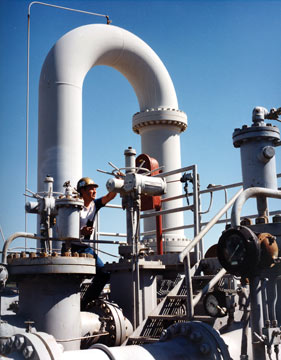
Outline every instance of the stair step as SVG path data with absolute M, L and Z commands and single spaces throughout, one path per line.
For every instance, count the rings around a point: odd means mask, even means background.
M 155 338 L 143 336 L 138 336 L 140 337 L 130 337 L 129 339 L 130 343 L 134 342 L 134 343 L 138 342 L 136 343 L 154 343 L 159 341 L 159 338 Z
M 186 314 L 176 314 L 172 315 L 149 315 L 148 318 L 152 320 L 186 320 Z
M 216 275 L 195 275 L 197 276 L 192 276 L 192 280 L 210 280 Z
M 202 322 L 206 321 L 210 321 L 214 319 L 213 317 L 205 315 L 194 315 L 193 320 L 198 321 L 204 321 Z
M 168 294 L 167 299 L 184 299 L 185 300 L 186 299 L 186 295 L 169 295 Z

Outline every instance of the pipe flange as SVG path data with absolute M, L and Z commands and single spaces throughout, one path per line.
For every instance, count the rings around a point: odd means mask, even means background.
M 117 304 L 101 299 L 94 300 L 88 307 L 86 311 L 92 312 L 99 315 L 100 319 L 104 319 L 105 326 L 104 331 L 109 333 L 109 336 L 104 336 L 99 339 L 99 342 L 107 345 L 108 346 L 119 346 L 125 341 L 132 329 L 131 323 L 124 316 L 121 308 Z
M 23 333 L 14 335 L 7 339 L 6 343 L 1 345 L 0 350 L 0 355 L 9 355 L 18 354 L 25 359 L 40 360 L 40 359 L 49 360 L 60 357 L 63 351 L 63 347 L 61 345 L 57 344 L 53 336 L 45 333 Z
M 46 256 L 38 257 L 28 256 L 30 257 L 22 257 L 18 256 L 9 258 L 8 266 L 8 270 L 10 275 L 21 276 L 29 275 L 48 274 L 69 274 L 78 275 L 78 274 L 87 276 L 89 275 L 93 276 L 96 272 L 96 263 L 94 258 L 88 257 L 85 253 L 85 257 L 80 257 L 54 256 L 50 256 L 49 257 L 47 253 Z
M 138 134 L 140 133 L 142 128 L 153 125 L 165 125 L 177 127 L 180 133 L 181 132 L 185 131 L 187 127 L 187 115 L 183 111 L 175 109 L 167 108 L 158 108 L 156 109 L 152 108 L 141 112 L 137 112 L 137 113 L 133 115 L 133 123 L 132 127 L 134 132 Z
M 235 129 L 232 136 L 233 140 L 234 147 L 238 148 L 245 142 L 253 140 L 257 138 L 261 138 L 266 139 L 274 144 L 280 141 L 280 132 L 277 126 L 273 126 L 270 124 L 265 124 L 264 122 L 258 123 L 256 123 L 252 124 L 249 128 L 247 125 L 243 125 L 241 129 L 239 128 Z
M 231 360 L 228 348 L 224 341 L 216 330 L 204 323 L 195 321 L 185 323 L 177 323 L 172 325 L 167 329 L 163 331 L 159 341 L 162 342 L 170 341 L 174 341 L 181 337 L 186 339 L 190 350 L 191 357 L 201 359 L 202 355 L 206 360 L 215 358 L 219 360 Z

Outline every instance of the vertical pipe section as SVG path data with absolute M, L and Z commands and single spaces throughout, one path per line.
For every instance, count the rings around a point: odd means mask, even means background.
M 265 347 L 259 338 L 262 334 L 263 321 L 262 320 L 262 300 L 261 291 L 260 276 L 255 276 L 249 279 L 250 283 L 250 295 L 251 313 L 250 318 L 251 324 L 252 340 L 253 358 L 256 360 L 265 360 Z
M 156 215 L 156 227 L 157 245 L 157 254 L 159 255 L 163 255 L 163 241 L 162 224 L 162 215 L 158 215 L 157 217 Z M 161 211 L 161 205 L 155 208 L 156 211 Z

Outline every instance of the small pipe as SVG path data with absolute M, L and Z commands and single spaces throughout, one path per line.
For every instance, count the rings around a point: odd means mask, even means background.
M 265 348 L 264 344 L 260 338 L 262 334 L 263 321 L 262 320 L 262 306 L 261 291 L 260 280 L 259 276 L 255 276 L 249 279 L 250 285 L 250 306 L 251 310 L 250 315 L 251 326 L 252 338 L 252 342 L 253 358 L 256 360 L 265 360 Z M 246 189 L 249 190 L 251 189 Z
M 268 279 L 266 278 L 262 280 L 261 287 L 262 300 L 263 310 L 263 316 L 264 326 L 266 323 L 269 319 L 268 303 L 267 299 L 267 295 L 266 291 Z
M 240 224 L 240 216 L 244 203 L 250 198 L 260 196 L 281 199 L 281 191 L 258 187 L 252 187 L 254 188 L 249 188 L 243 191 L 236 200 L 232 209 L 231 218 L 231 223 L 232 227 L 239 226 Z
M 158 216 L 156 216 L 156 229 L 157 247 L 157 254 L 159 255 L 163 255 L 163 240 L 162 223 L 162 216 L 160 215 Z M 161 205 L 156 207 L 156 212 L 160 211 L 161 209 Z
M 40 236 L 38 236 L 35 234 L 23 232 L 18 232 L 13 234 L 5 241 L 2 255 L 2 262 L 3 264 L 7 264 L 7 256 L 8 248 L 12 241 L 13 241 L 17 238 L 21 237 L 33 239 L 38 239 L 42 240 L 45 239 L 44 237 Z

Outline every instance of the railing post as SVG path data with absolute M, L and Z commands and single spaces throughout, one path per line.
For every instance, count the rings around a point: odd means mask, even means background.
M 194 165 L 192 170 L 193 172 L 193 207 L 194 227 L 194 238 L 198 235 L 199 231 L 199 224 L 200 220 L 199 215 L 199 185 L 197 169 L 197 165 Z M 202 241 L 196 245 L 195 250 L 195 255 L 196 263 L 198 263 L 202 257 L 203 256 L 202 251 L 203 250 Z
M 189 252 L 185 257 L 183 261 L 185 270 L 185 278 L 187 291 L 186 300 L 186 310 L 187 320 L 192 320 L 194 315 L 193 300 L 193 295 L 192 282 L 190 270 L 191 270 L 190 261 L 190 257 Z

